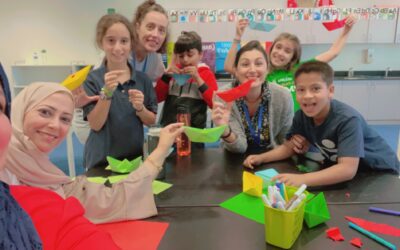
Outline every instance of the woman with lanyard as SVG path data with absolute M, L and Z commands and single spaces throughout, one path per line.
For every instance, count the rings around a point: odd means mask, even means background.
M 234 69 L 236 80 L 236 84 L 245 82 L 249 80 L 253 80 L 251 88 L 246 96 L 238 99 L 231 104 L 225 105 L 219 101 L 214 101 L 212 115 L 212 119 L 216 126 L 224 125 L 228 125 L 221 137 L 224 148 L 232 152 L 240 153 L 249 152 L 264 152 L 271 149 L 277 145 L 283 143 L 286 134 L 290 128 L 293 116 L 293 102 L 289 91 L 283 87 L 276 84 L 266 84 L 265 78 L 268 71 L 267 60 L 268 62 L 267 54 L 258 41 L 250 41 L 238 51 L 234 64 Z
M 169 24 L 167 12 L 164 8 L 153 0 L 147 0 L 138 6 L 134 18 L 132 22 L 134 30 L 134 39 L 131 63 L 132 67 L 139 71 L 144 72 L 154 83 L 164 73 L 165 69 L 160 53 L 165 52 L 166 47 L 168 24 Z M 83 89 L 79 88 L 73 92 L 75 100 L 75 113 L 72 125 L 73 129 L 79 140 L 83 144 L 85 144 L 90 132 L 90 128 L 88 122 L 83 119 L 83 112 L 81 108 L 91 102 L 99 100 L 99 96 L 87 96 Z

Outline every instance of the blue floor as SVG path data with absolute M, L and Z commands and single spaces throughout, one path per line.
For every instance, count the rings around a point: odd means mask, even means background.
M 371 127 L 377 131 L 387 142 L 394 151 L 397 152 L 398 143 L 399 139 L 400 125 L 372 125 Z M 50 154 L 50 158 L 53 163 L 61 169 L 67 174 L 69 174 L 68 167 L 66 145 L 66 141 L 65 141 Z M 75 159 L 76 175 L 83 174 L 85 171 L 83 167 L 83 146 L 78 140 L 74 133 L 73 135 L 73 143 Z M 210 143 L 206 144 L 206 148 L 219 147 L 219 142 L 216 143 Z

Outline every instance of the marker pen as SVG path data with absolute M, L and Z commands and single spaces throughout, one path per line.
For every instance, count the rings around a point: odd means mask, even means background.
M 294 201 L 290 207 L 289 206 L 287 210 L 290 211 L 291 211 L 297 208 L 303 200 L 304 198 L 305 200 L 306 196 L 304 193 L 300 195 L 299 198 Z
M 285 209 L 288 209 L 296 199 L 298 199 L 299 196 L 304 192 L 307 187 L 305 184 L 302 184 L 287 203 L 286 204 Z
M 264 194 L 263 193 L 261 197 L 265 205 L 272 207 L 271 203 L 268 199 L 268 197 Z

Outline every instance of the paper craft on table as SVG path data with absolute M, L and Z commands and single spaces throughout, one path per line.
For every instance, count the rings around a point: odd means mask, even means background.
M 353 238 L 350 242 L 351 244 L 359 248 L 361 248 L 363 244 L 360 238 Z
M 87 77 L 88 73 L 90 72 L 91 66 L 92 65 L 88 65 L 80 70 L 68 76 L 61 84 L 62 85 L 71 91 L 76 89 L 77 88 L 84 82 Z
M 207 143 L 211 143 L 215 142 L 219 140 L 224 131 L 227 126 L 223 125 L 218 127 L 201 129 L 192 127 L 184 126 L 184 131 L 185 133 L 189 138 L 192 142 Z
M 139 167 L 142 162 L 142 157 L 140 156 L 131 161 L 125 159 L 121 161 L 112 157 L 108 156 L 106 158 L 109 165 L 106 169 L 109 170 L 109 169 L 114 172 L 124 174 L 129 173 L 135 170 Z
M 218 96 L 226 102 L 231 102 L 239 98 L 246 96 L 249 91 L 251 87 L 251 84 L 255 81 L 253 80 L 249 80 L 239 85 L 239 86 L 226 91 L 221 92 L 217 92 L 216 95 Z
M 188 84 L 188 82 L 191 77 L 191 75 L 187 74 L 180 74 L 174 73 L 173 76 L 174 80 L 175 78 L 175 83 L 180 86 L 182 86 L 186 84 L 187 82 Z
M 273 177 L 279 174 L 275 169 L 271 168 L 269 169 L 267 169 L 255 172 L 255 175 L 259 176 L 263 179 L 264 183 L 264 188 L 270 184 L 272 177 Z
M 95 225 L 101 230 L 109 233 L 114 241 L 121 249 L 138 250 L 152 250 L 157 249 L 159 244 L 167 229 L 170 223 L 156 222 L 152 222 L 142 221 L 136 220 L 138 221 L 126 221 L 113 223 L 101 224 Z
M 321 192 L 310 200 L 307 203 L 305 207 L 304 219 L 308 227 L 311 228 L 323 223 L 329 220 L 330 218 L 330 213 L 323 193 Z
M 246 171 L 244 171 L 243 174 L 242 178 L 243 182 L 243 193 L 253 196 L 257 197 L 261 197 L 262 193 L 263 185 L 263 179 L 260 177 Z
M 341 20 L 336 19 L 335 21 L 331 22 L 324 22 L 322 23 L 325 28 L 329 31 L 331 31 L 344 27 L 344 26 L 346 22 L 346 18 Z
M 344 217 L 349 221 L 366 230 L 376 233 L 384 234 L 393 236 L 398 237 L 400 237 L 400 228 L 398 228 L 385 224 L 381 224 L 359 218 L 347 216 Z
M 395 245 L 390 242 L 389 242 L 375 234 L 372 233 L 366 230 L 351 222 L 348 223 L 348 224 L 350 228 L 351 228 L 357 231 L 374 240 L 380 244 L 390 249 L 396 250 L 397 248 Z
M 241 193 L 221 203 L 220 206 L 232 212 L 254 221 L 261 224 L 265 224 L 264 215 L 264 204 L 261 198 L 248 195 L 244 193 Z
M 328 238 L 329 238 L 335 241 L 344 241 L 344 238 L 340 231 L 341 230 L 337 227 L 332 227 L 325 231 Z
M 250 21 L 249 24 L 249 28 L 251 28 L 251 29 L 265 32 L 269 32 L 275 28 L 277 26 L 274 24 L 264 23 L 252 21 Z

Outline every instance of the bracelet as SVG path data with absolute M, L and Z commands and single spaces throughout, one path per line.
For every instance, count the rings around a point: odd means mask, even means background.
M 163 167 L 160 165 L 158 165 L 149 157 L 148 156 L 146 160 L 154 167 L 160 172 L 161 171 Z
M 102 87 L 101 90 L 107 97 L 111 98 L 113 95 L 113 91 L 111 91 L 107 89 L 104 87 Z
M 221 136 L 222 139 L 226 139 L 227 138 L 231 135 L 232 131 L 231 127 L 229 125 L 228 127 L 229 131 L 227 135 L 223 136 Z
M 235 43 L 236 43 L 240 44 L 241 42 L 241 40 L 239 39 L 234 38 L 233 41 Z

